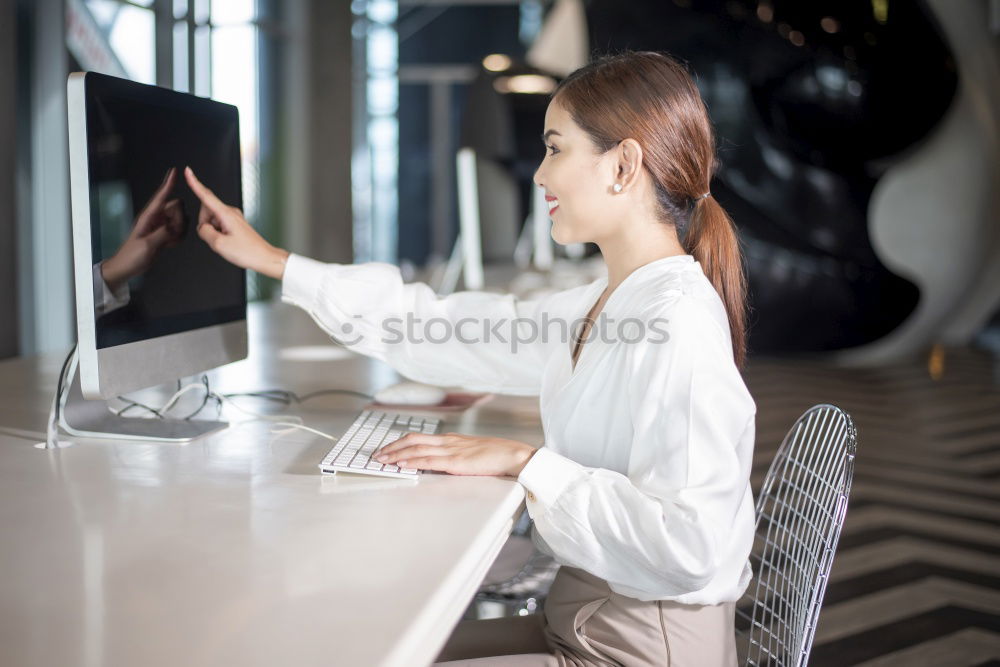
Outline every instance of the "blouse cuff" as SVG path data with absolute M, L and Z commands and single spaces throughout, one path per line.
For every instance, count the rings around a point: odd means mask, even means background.
M 123 282 L 114 292 L 104 279 L 101 270 L 102 261 L 93 266 L 94 299 L 96 316 L 107 314 L 128 304 L 130 300 L 130 289 L 127 281 Z
M 587 472 L 585 467 L 544 447 L 535 452 L 518 476 L 518 480 L 527 490 L 527 503 L 530 515 L 535 509 L 544 510 L 552 506 L 569 485 Z
M 282 282 L 282 300 L 310 311 L 317 302 L 319 290 L 327 264 L 295 253 L 289 255 L 286 261 Z

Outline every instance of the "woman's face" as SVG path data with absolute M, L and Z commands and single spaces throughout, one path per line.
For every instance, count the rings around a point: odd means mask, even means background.
M 546 156 L 534 175 L 534 182 L 545 190 L 553 225 L 551 235 L 556 242 L 563 244 L 599 241 L 613 231 L 617 210 L 613 189 L 617 167 L 617 157 L 612 149 L 603 155 L 598 153 L 587 134 L 574 122 L 570 114 L 557 100 L 551 101 L 546 112 L 543 139 L 546 146 Z

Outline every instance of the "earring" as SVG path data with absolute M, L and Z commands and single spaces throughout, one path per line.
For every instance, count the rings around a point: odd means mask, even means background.
M 619 183 L 615 183 L 613 186 L 613 191 L 616 193 L 621 193 L 623 188 L 623 186 Z

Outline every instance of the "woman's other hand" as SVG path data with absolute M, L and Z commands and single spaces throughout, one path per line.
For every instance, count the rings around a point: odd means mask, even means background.
M 474 436 L 451 433 L 436 435 L 410 433 L 382 448 L 373 458 L 380 463 L 393 464 L 401 467 L 440 471 L 455 475 L 518 476 L 536 450 L 533 446 L 522 442 L 499 438 Z
M 225 204 L 208 188 L 199 181 L 190 167 L 185 167 L 185 177 L 188 185 L 201 202 L 197 232 L 210 248 L 232 264 L 280 280 L 283 276 L 285 263 L 289 254 L 286 250 L 274 247 L 258 234 L 246 220 L 239 208 Z

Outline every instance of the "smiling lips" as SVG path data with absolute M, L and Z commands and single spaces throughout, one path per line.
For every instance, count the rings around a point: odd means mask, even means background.
M 556 197 L 550 195 L 546 195 L 545 199 L 549 206 L 549 212 L 550 216 L 557 210 L 558 206 L 558 201 Z

